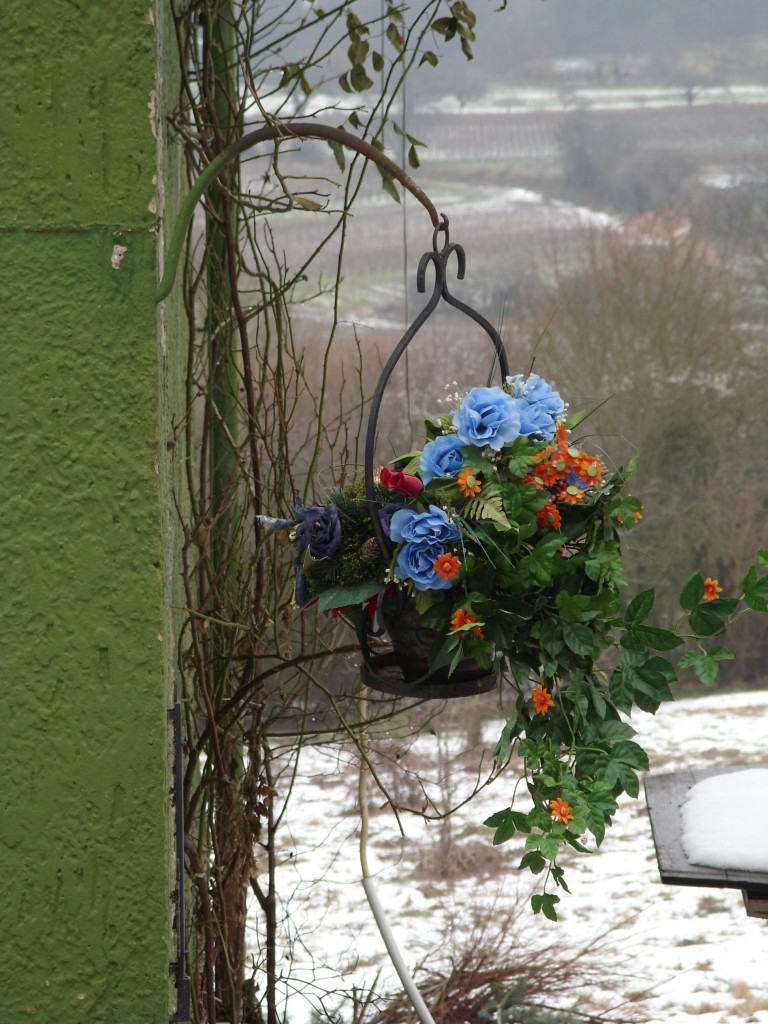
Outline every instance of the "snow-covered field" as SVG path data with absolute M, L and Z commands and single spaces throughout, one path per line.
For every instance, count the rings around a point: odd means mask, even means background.
M 446 822 L 427 822 L 414 815 L 400 815 L 405 835 L 401 835 L 394 815 L 380 791 L 370 784 L 369 865 L 400 949 L 411 968 L 446 942 L 472 942 L 473 928 L 486 907 L 491 930 L 506 908 L 518 907 L 518 921 L 511 934 L 508 957 L 540 945 L 562 947 L 564 960 L 596 941 L 600 968 L 578 992 L 565 988 L 558 1003 L 617 1020 L 643 1020 L 667 1024 L 768 1024 L 768 925 L 746 915 L 739 891 L 665 886 L 660 883 L 645 801 L 625 799 L 602 848 L 591 857 L 574 856 L 565 868 L 572 895 L 563 895 L 557 924 L 533 917 L 525 905 L 533 879 L 514 870 L 520 852 L 508 844 L 494 849 L 481 820 L 507 803 L 515 781 L 514 767 Z M 281 943 L 285 993 L 304 987 L 316 999 L 321 992 L 370 985 L 380 968 L 379 990 L 398 986 L 361 886 L 357 789 L 359 756 L 353 746 L 308 748 L 302 755 L 282 829 L 278 885 L 288 921 Z M 766 765 L 768 690 L 683 700 L 661 708 L 656 718 L 641 713 L 632 721 L 657 773 L 692 766 Z M 433 721 L 412 743 L 407 728 L 374 736 L 372 756 L 396 804 L 423 804 L 422 782 L 438 807 L 462 801 L 476 785 L 482 742 L 490 750 L 498 733 L 498 723 L 485 721 L 479 733 L 484 739 L 467 754 L 466 731 L 457 727 L 461 702 L 453 702 L 452 717 Z M 289 998 L 289 1016 L 297 1024 L 309 1018 L 309 1006 L 301 996 Z M 284 796 L 287 778 L 278 783 Z

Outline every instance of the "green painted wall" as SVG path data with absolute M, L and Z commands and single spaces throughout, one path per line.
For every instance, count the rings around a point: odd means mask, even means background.
M 178 166 L 163 143 L 162 108 L 175 94 L 175 44 L 168 23 L 168 0 L 90 0 L 14 0 L 0 5 L 0 473 L 2 484 L 0 621 L 0 1021 L 152 1023 L 166 1021 L 173 1004 L 167 965 L 173 954 L 170 920 L 169 786 L 166 712 L 172 680 L 176 538 L 169 492 L 178 466 L 170 425 L 181 420 L 179 309 L 173 298 L 159 321 L 154 300 L 158 251 L 157 210 L 178 192 Z M 151 109 L 159 106 L 161 175 Z M 112 268 L 115 243 L 127 247 L 119 269 Z

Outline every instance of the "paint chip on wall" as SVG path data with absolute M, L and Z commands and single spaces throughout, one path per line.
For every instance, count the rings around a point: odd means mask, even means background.
M 112 269 L 119 270 L 127 252 L 127 246 L 123 245 L 115 244 L 112 249 L 111 262 Z

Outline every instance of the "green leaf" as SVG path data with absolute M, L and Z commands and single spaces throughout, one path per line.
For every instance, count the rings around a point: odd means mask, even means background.
M 282 74 L 280 84 L 281 88 L 285 87 L 292 80 L 300 74 L 302 73 L 302 67 L 297 63 L 293 62 L 286 65 L 282 68 Z
M 358 36 L 354 40 L 348 49 L 348 56 L 350 63 L 354 66 L 363 64 L 367 56 L 370 49 L 370 44 Z
M 563 622 L 563 638 L 569 649 L 578 655 L 589 656 L 596 652 L 597 638 L 591 629 L 586 625 L 579 623 L 575 623 Z
M 383 189 L 400 205 L 401 200 L 400 195 L 395 184 L 394 179 L 381 168 L 378 168 L 381 176 Z
M 438 65 L 438 57 L 433 51 L 429 50 L 424 52 L 418 65 L 421 66 L 425 63 L 428 63 L 430 66 L 435 67 Z
M 550 861 L 554 861 L 559 853 L 563 840 L 559 837 L 552 835 L 542 837 L 539 845 L 539 849 L 542 855 Z
M 411 168 L 416 169 L 420 166 L 420 162 L 415 146 L 411 145 L 408 150 L 408 163 Z
M 619 654 L 616 667 L 610 678 L 609 685 L 609 695 L 612 702 L 619 711 L 630 712 L 635 703 L 642 710 L 654 713 L 661 702 L 673 698 L 668 686 L 676 677 L 675 669 L 663 658 L 656 656 L 650 658 L 643 652 L 622 649 Z
M 366 581 L 356 585 L 341 587 L 334 587 L 324 591 L 318 598 L 318 607 L 320 611 L 326 612 L 336 608 L 358 605 L 379 592 L 380 584 L 376 581 Z
M 622 645 L 634 649 L 650 649 L 658 651 L 665 651 L 673 649 L 681 645 L 685 642 L 674 632 L 656 627 L 640 626 L 628 630 L 622 640 Z
M 361 64 L 357 64 L 352 67 L 349 79 L 352 89 L 357 92 L 362 92 L 372 87 L 374 83 L 368 76 L 364 66 Z
M 702 637 L 712 636 L 724 631 L 726 627 L 723 617 L 710 607 L 702 605 L 690 611 L 689 620 L 691 628 L 696 635 Z M 715 602 L 709 602 L 710 605 Z
M 712 685 L 717 678 L 720 661 L 733 659 L 733 653 L 722 645 L 717 645 L 707 652 L 694 651 L 688 653 L 681 658 L 679 664 L 680 668 L 692 668 L 699 680 L 706 685 Z
M 600 723 L 599 734 L 600 739 L 615 741 L 632 739 L 636 735 L 636 731 L 627 723 L 620 720 L 610 720 Z
M 564 872 L 562 868 L 554 864 L 551 869 L 551 875 L 556 884 L 560 887 L 564 889 L 564 891 L 570 894 L 570 890 L 564 880 Z
M 516 712 L 509 716 L 503 728 L 500 736 L 492 753 L 492 758 L 497 762 L 505 762 L 509 755 L 514 741 L 518 736 L 524 723 L 520 716 Z
M 598 687 L 593 684 L 590 687 L 590 695 L 593 707 L 599 719 L 604 720 L 607 709 L 607 704 L 603 696 Z
M 530 833 L 530 827 L 527 821 L 527 816 L 521 812 L 517 812 L 510 809 L 506 809 L 493 814 L 482 823 L 496 830 L 493 839 L 493 845 L 495 846 L 507 841 L 519 832 L 526 834 Z
M 329 140 L 328 145 L 332 151 L 337 164 L 342 173 L 345 169 L 345 159 L 344 148 L 340 143 Z
M 534 914 L 543 913 L 544 917 L 552 921 L 557 921 L 557 914 L 555 908 L 560 899 L 557 895 L 549 893 L 533 894 L 531 897 L 531 906 Z
M 768 576 L 758 577 L 756 566 L 751 566 L 745 578 L 742 583 L 745 603 L 750 610 L 763 612 L 768 611 Z
M 621 740 L 614 745 L 612 755 L 614 759 L 622 761 L 631 767 L 640 770 L 647 771 L 649 768 L 649 762 L 647 753 L 640 745 L 631 740 Z
M 617 809 L 617 802 L 607 787 L 595 782 L 593 790 L 587 797 L 587 806 L 586 815 L 587 827 L 593 835 L 598 846 L 602 843 L 605 833 L 606 824 L 611 818 Z
M 655 590 L 652 588 L 641 592 L 631 601 L 627 609 L 625 617 L 627 621 L 636 624 L 642 623 L 648 616 L 653 607 L 655 596 Z
M 764 567 L 768 567 L 768 549 L 759 549 L 756 556 L 758 564 Z
M 456 19 L 447 17 L 441 17 L 433 20 L 430 27 L 439 34 L 443 35 L 446 40 L 450 41 L 456 33 L 457 27 Z
M 451 662 L 447 675 L 451 676 L 464 656 L 463 646 L 460 642 Z
M 697 607 L 701 601 L 704 594 L 704 580 L 700 572 L 697 572 L 687 580 L 682 589 L 680 597 L 680 605 L 684 610 L 691 611 Z
M 385 62 L 384 57 L 377 51 L 372 51 L 372 65 L 375 72 L 379 73 L 384 70 Z
M 386 30 L 386 34 L 387 38 L 394 48 L 400 53 L 403 49 L 404 43 L 403 37 L 396 24 L 391 21 Z
M 534 874 L 539 874 L 547 867 L 547 860 L 536 850 L 529 850 L 522 856 L 519 866 L 520 869 L 527 868 Z
M 593 598 L 586 595 L 571 595 L 562 590 L 558 593 L 556 603 L 559 609 L 562 620 L 570 623 L 582 622 L 595 617 L 597 613 L 593 606 Z

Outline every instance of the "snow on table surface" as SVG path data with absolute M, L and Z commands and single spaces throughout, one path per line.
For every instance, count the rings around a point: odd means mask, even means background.
M 586 946 L 599 936 L 606 977 L 585 990 L 563 994 L 563 1005 L 572 1005 L 577 995 L 580 1009 L 659 1024 L 768 1024 L 768 922 L 747 917 L 739 890 L 668 886 L 660 882 L 643 791 L 638 799 L 620 798 L 620 810 L 600 849 L 590 857 L 570 853 L 563 861 L 571 894 L 563 894 L 555 924 L 524 910 L 517 945 L 562 943 L 563 950 Z M 353 747 L 328 745 L 303 752 L 281 833 L 277 887 L 288 919 L 281 940 L 283 970 L 296 980 L 285 984 L 286 993 L 308 985 L 312 994 L 370 983 L 380 969 L 380 989 L 399 986 L 361 888 L 357 802 L 358 756 Z M 534 878 L 515 869 L 521 850 L 510 843 L 494 848 L 482 819 L 508 804 L 517 778 L 511 769 L 445 822 L 427 823 L 417 816 L 403 816 L 404 837 L 380 792 L 369 786 L 371 813 L 368 855 L 376 885 L 402 953 L 411 970 L 428 951 L 445 942 L 445 928 L 460 940 L 470 936 L 472 919 L 481 907 L 493 907 L 496 915 L 528 898 Z M 637 711 L 630 721 L 650 756 L 652 772 L 731 766 L 758 767 L 768 764 L 768 690 L 686 699 L 662 706 L 655 717 Z M 449 782 L 440 782 L 438 769 L 462 747 L 461 736 L 436 724 L 409 747 L 401 734 L 388 738 L 390 759 L 399 767 L 386 775 L 400 804 L 417 795 L 409 761 L 423 781 L 434 775 L 432 793 L 438 802 L 448 796 L 457 803 L 469 795 L 476 781 L 478 760 L 461 759 Z M 290 1021 L 301 1024 L 310 1016 L 305 998 L 294 995 L 288 1001 Z M 486 723 L 483 735 L 489 753 L 499 734 L 501 723 Z M 256 949 L 258 914 L 253 911 L 251 942 Z
M 689 789 L 682 810 L 682 844 L 690 863 L 709 867 L 760 872 L 768 872 L 768 769 L 749 769 L 703 780 Z

